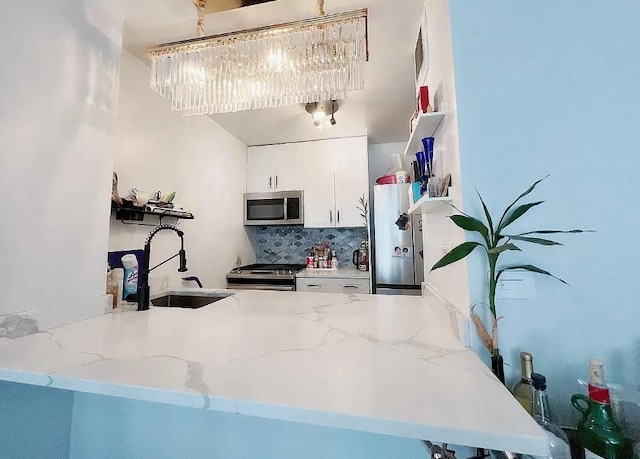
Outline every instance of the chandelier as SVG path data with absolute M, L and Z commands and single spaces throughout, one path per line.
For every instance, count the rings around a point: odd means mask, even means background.
M 171 102 L 172 109 L 184 115 L 210 114 L 311 103 L 318 101 L 344 99 L 350 91 L 363 89 L 365 81 L 365 63 L 368 58 L 367 29 L 367 9 L 325 16 L 321 7 L 319 17 L 300 21 L 158 45 L 146 50 L 151 62 L 150 87 Z M 200 18 L 198 22 L 199 34 L 204 30 L 202 9 L 198 8 Z M 201 0 L 194 0 L 194 4 L 202 3 L 207 4 Z

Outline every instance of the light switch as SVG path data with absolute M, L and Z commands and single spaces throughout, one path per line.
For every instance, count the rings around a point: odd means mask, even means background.
M 526 271 L 511 271 L 502 274 L 496 286 L 496 298 L 509 299 L 528 299 L 535 298 L 535 283 L 532 274 Z

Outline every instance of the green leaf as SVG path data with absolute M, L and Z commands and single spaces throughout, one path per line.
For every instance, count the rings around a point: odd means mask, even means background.
M 532 208 L 541 204 L 546 201 L 538 201 L 536 202 L 528 203 L 515 208 L 513 212 L 503 221 L 502 221 L 497 230 L 497 234 L 499 235 L 501 231 L 519 218 Z
M 554 234 L 563 233 L 567 234 L 571 233 L 572 234 L 578 233 L 597 232 L 594 230 L 585 230 L 573 229 L 571 230 L 541 230 L 524 232 L 519 234 L 519 236 L 534 234 Z
M 496 283 L 499 278 L 505 271 L 516 270 L 524 270 L 552 277 L 557 280 L 565 284 L 565 285 L 569 285 L 568 283 L 561 279 L 548 272 L 537 267 L 532 265 L 515 265 L 517 266 L 512 266 L 499 270 L 496 277 Z
M 492 242 L 493 240 L 494 231 L 493 222 L 491 216 L 483 199 L 478 190 L 476 188 L 476 192 L 481 202 L 489 227 L 491 238 Z
M 431 271 L 448 265 L 458 261 L 464 258 L 472 252 L 475 248 L 479 247 L 483 247 L 483 245 L 477 242 L 466 242 L 461 244 L 454 248 L 437 262 L 432 266 Z
M 498 228 L 504 228 L 506 225 L 503 226 L 503 222 L 506 216 L 513 206 L 515 206 L 518 201 L 524 197 L 532 192 L 538 184 L 550 176 L 548 175 L 533 183 L 528 190 L 523 193 L 505 209 L 498 226 Z
M 489 248 L 491 244 L 489 236 L 489 231 L 485 225 L 479 220 L 475 218 L 463 215 L 453 215 L 448 217 L 459 227 L 465 230 L 470 231 L 477 232 L 481 234 Z
M 521 251 L 521 249 L 511 243 L 507 243 L 500 246 L 498 246 L 493 248 L 488 251 L 489 254 L 499 254 L 506 251 L 512 250 L 517 251 Z
M 559 245 L 563 245 L 563 244 L 550 240 L 541 238 L 521 236 L 519 235 L 504 235 L 503 237 L 509 238 L 513 240 L 528 242 L 548 246 Z

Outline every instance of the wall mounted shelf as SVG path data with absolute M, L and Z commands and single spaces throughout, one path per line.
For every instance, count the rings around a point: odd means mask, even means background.
M 422 113 L 419 115 L 417 124 L 409 139 L 404 155 L 407 156 L 412 156 L 419 151 L 423 150 L 422 142 L 421 139 L 427 137 L 433 137 L 443 121 L 445 114 L 444 112 L 432 112 L 430 113 Z
M 443 206 L 453 203 L 453 198 L 449 196 L 445 197 L 429 197 L 425 195 L 412 205 L 407 212 L 410 215 L 415 214 L 419 214 L 432 213 Z
M 112 207 L 112 213 L 115 212 L 115 218 L 125 224 L 134 224 L 148 226 L 157 226 L 155 223 L 151 224 L 144 222 L 150 218 L 158 217 L 158 224 L 162 224 L 163 219 L 167 218 L 178 219 L 184 219 L 193 220 L 194 218 L 193 214 L 187 212 L 177 215 L 168 213 L 148 211 L 142 208 L 120 207 Z

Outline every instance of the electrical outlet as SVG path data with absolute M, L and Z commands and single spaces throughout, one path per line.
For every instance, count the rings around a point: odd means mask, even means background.
M 511 299 L 528 299 L 535 298 L 535 285 L 534 280 L 530 273 L 523 271 L 512 271 L 510 272 L 505 272 L 501 275 L 497 285 L 496 286 L 496 298 Z
M 451 250 L 451 246 L 448 244 L 442 244 L 441 248 L 442 254 L 443 256 L 448 254 Z

